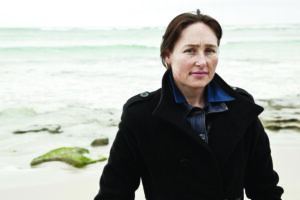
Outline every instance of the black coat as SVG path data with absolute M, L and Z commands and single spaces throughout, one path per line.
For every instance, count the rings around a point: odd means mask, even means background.
M 138 188 L 141 177 L 145 194 L 147 200 L 213 200 L 236 199 L 242 196 L 245 188 L 248 198 L 255 200 L 279 200 L 284 190 L 277 185 L 279 179 L 277 174 L 273 169 L 269 140 L 258 117 L 263 108 L 255 104 L 251 96 L 245 90 L 230 87 L 216 74 L 213 80 L 229 95 L 236 99 L 226 103 L 228 111 L 206 115 L 211 121 L 211 128 L 209 134 L 209 144 L 204 142 L 185 120 L 174 98 L 168 79 L 168 70 L 163 77 L 162 89 L 149 93 L 143 93 L 128 100 L 124 107 L 118 132 L 110 152 L 109 160 L 103 171 L 100 182 L 100 191 L 94 200 L 134 200 L 134 191 Z

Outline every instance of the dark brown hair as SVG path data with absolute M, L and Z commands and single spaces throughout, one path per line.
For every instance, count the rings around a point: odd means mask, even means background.
M 196 14 L 190 13 L 184 13 L 177 16 L 170 22 L 162 38 L 162 42 L 160 48 L 160 55 L 163 65 L 168 69 L 171 67 L 166 65 L 165 58 L 166 51 L 172 52 L 175 45 L 181 34 L 184 29 L 193 24 L 199 22 L 203 23 L 211 28 L 215 34 L 218 40 L 218 44 L 219 46 L 222 35 L 222 29 L 218 21 L 211 17 L 210 16 L 201 14 L 199 9 L 198 9 Z

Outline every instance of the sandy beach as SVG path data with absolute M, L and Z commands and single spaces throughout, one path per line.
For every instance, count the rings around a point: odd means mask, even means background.
M 18 199 L 39 200 L 41 199 L 46 200 L 67 200 L 65 199 L 80 200 L 93 199 L 98 190 L 98 181 L 103 168 L 106 162 L 97 163 L 88 166 L 83 169 L 77 169 L 60 162 L 52 162 L 48 163 L 45 163 L 37 167 L 24 170 L 9 169 L 0 172 L 1 176 L 0 191 L 0 198 L 7 200 L 20 200 Z M 297 133 L 291 133 L 287 134 L 281 133 L 273 133 L 269 135 L 271 143 L 274 165 L 280 176 L 280 185 L 284 187 L 285 191 L 282 199 L 289 200 L 296 200 L 300 195 L 299 187 L 300 183 L 300 174 L 298 171 L 300 167 L 300 135 Z M 136 194 L 136 200 L 145 200 L 142 187 L 141 185 Z

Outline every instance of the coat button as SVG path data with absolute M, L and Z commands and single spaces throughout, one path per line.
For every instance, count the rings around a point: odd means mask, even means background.
M 141 95 L 139 96 L 144 97 L 148 97 L 149 96 L 149 92 L 144 92 L 139 94 Z
M 199 135 L 204 141 L 206 138 L 205 134 L 199 134 Z

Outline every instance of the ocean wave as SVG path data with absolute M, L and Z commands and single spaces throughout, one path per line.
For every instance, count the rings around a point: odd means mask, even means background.
M 282 43 L 287 45 L 288 44 L 295 44 L 300 43 L 300 38 L 266 38 L 262 39 L 250 38 L 248 39 L 239 39 L 229 40 L 225 40 L 220 44 L 223 45 L 239 45 L 243 44 L 247 45 L 252 44 L 278 44 Z
M 18 50 L 43 49 L 93 49 L 101 49 L 105 50 L 114 49 L 155 49 L 159 48 L 157 46 L 142 44 L 93 44 L 86 43 L 88 44 L 65 43 L 57 43 L 35 44 L 31 44 L 22 43 L 18 44 L 1 44 L 0 46 L 0 50 Z
M 39 43 L 21 43 L 17 44 L 13 43 L 11 44 L 0 44 L 0 51 L 6 51 L 11 50 L 18 51 L 16 50 L 24 51 L 39 50 L 43 49 L 54 50 L 112 50 L 116 49 L 121 50 L 156 50 L 160 47 L 156 45 L 146 44 L 121 44 L 123 43 L 117 44 L 104 44 L 98 43 L 100 44 L 84 43 L 47 43 L 43 44 L 43 43 L 37 44 Z M 258 39 L 254 38 L 250 38 L 246 39 L 240 38 L 242 39 L 226 39 L 221 42 L 221 46 L 226 45 L 226 46 L 235 45 L 239 45 L 246 44 L 244 45 L 253 44 L 294 44 L 296 45 L 300 43 L 300 38 L 260 38 Z
M 164 26 L 149 26 L 127 27 L 111 27 L 107 26 L 109 27 L 30 27 L 25 28 L 19 27 L 5 28 L 0 28 L 0 31 L 31 31 L 50 32 L 54 31 L 62 32 L 67 31 L 65 32 L 74 31 L 144 31 L 142 30 L 151 31 L 163 31 L 167 28 Z M 294 29 L 300 29 L 300 24 L 249 24 L 245 25 L 241 24 L 236 24 L 238 25 L 224 25 L 222 26 L 224 30 L 233 30 L 237 31 L 250 30 L 273 30 Z
M 275 30 L 273 31 L 283 30 L 292 29 L 290 30 L 300 29 L 300 24 L 272 24 L 266 25 L 268 24 L 264 24 L 260 25 L 228 25 L 223 27 L 225 31 L 250 31 L 257 30 L 261 31 L 266 30 Z

